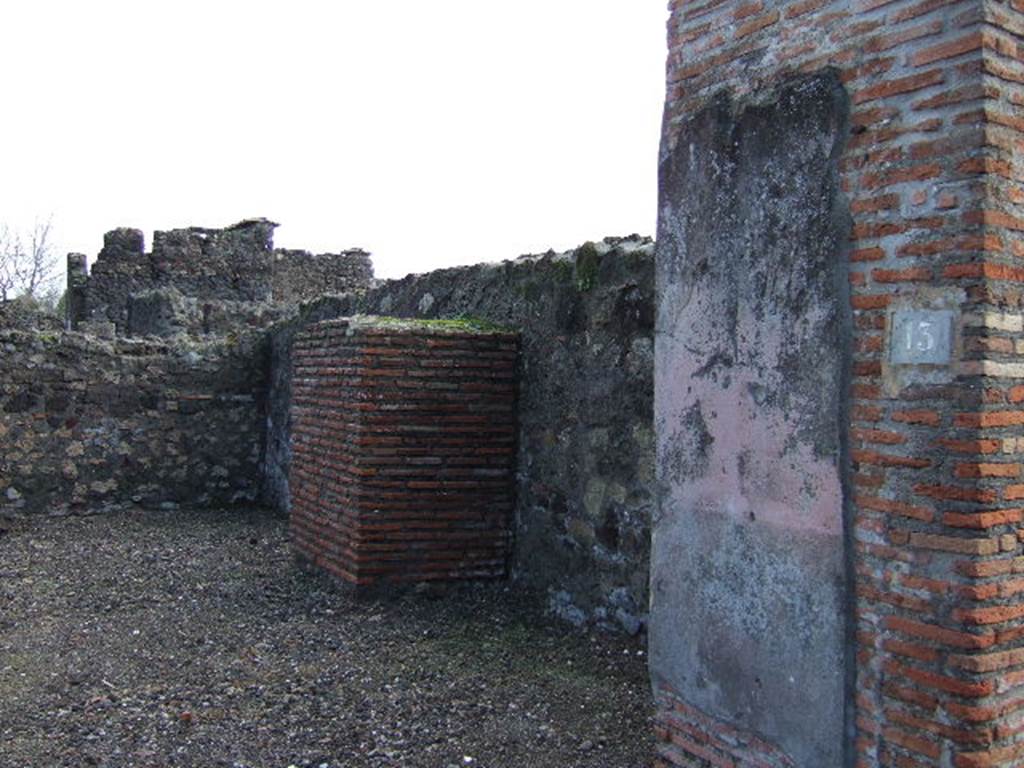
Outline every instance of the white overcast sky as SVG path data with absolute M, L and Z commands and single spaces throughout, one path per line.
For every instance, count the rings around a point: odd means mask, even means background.
M 358 246 L 373 252 L 378 277 L 394 277 L 453 264 L 497 260 L 553 248 L 561 250 L 607 235 L 653 234 L 656 214 L 656 166 L 665 55 L 666 0 L 361 0 L 249 2 L 0 0 L 4 117 L 0 124 L 0 222 L 23 228 L 51 215 L 58 249 L 97 254 L 105 231 L 122 225 L 144 229 L 148 248 L 153 230 L 195 225 L 217 227 L 260 215 L 280 223 L 276 245 L 323 252 Z

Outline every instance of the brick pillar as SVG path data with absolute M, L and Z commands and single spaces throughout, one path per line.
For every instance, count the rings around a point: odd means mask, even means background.
M 294 349 L 292 459 L 289 482 L 292 495 L 291 527 L 297 552 L 355 587 L 428 581 L 504 577 L 507 569 L 515 460 L 514 376 L 517 342 L 513 334 L 426 322 L 355 318 L 317 323 L 297 336 Z
M 675 0 L 671 5 L 667 102 L 661 152 L 658 265 L 660 303 L 655 377 L 661 500 L 652 556 L 651 667 L 659 708 L 660 759 L 663 765 L 792 766 L 1008 766 L 1024 764 L 1024 560 L 1021 550 L 1024 434 L 1024 265 L 1024 159 L 1024 3 L 1013 2 L 894 0 L 765 2 Z

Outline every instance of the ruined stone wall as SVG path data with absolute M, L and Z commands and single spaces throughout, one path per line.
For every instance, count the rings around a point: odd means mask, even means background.
M 800 766 L 1013 766 L 1024 758 L 1020 726 L 1024 609 L 1015 575 L 1020 569 L 1022 383 L 1021 344 L 1021 144 L 1024 126 L 1012 110 L 1024 104 L 1024 7 L 1017 1 L 839 0 L 675 0 L 670 7 L 667 101 L 662 143 L 658 270 L 660 300 L 656 392 L 661 497 L 652 566 L 651 666 L 658 701 L 661 765 Z M 839 384 L 826 375 L 812 410 L 780 407 L 809 389 L 771 385 L 786 370 L 807 382 L 806 349 L 825 356 L 823 373 L 850 359 L 850 371 Z M 751 482 L 747 440 L 761 464 L 778 462 L 773 482 Z M 851 220 L 845 249 L 821 225 L 845 210 Z M 850 312 L 850 339 L 845 343 L 818 320 Z M 775 418 L 793 439 L 778 447 L 760 440 Z M 846 686 L 835 677 L 805 674 L 845 657 Z M 724 328 L 707 331 L 696 306 L 733 307 L 715 315 Z M 837 450 L 821 451 L 830 413 L 838 420 Z M 821 278 L 829 268 L 850 287 L 848 302 Z M 823 264 L 807 237 L 815 235 L 832 257 Z M 834 608 L 847 598 L 844 643 Z M 729 276 L 723 262 L 739 256 L 748 267 Z M 821 428 L 804 433 L 804 419 L 817 408 Z M 845 698 L 845 722 L 833 706 L 807 706 Z M 737 442 L 735 413 L 750 422 Z M 806 219 L 801 199 L 820 214 Z M 751 280 L 763 280 L 766 291 L 751 291 Z M 808 346 L 817 325 L 825 336 Z
M 344 251 L 338 254 L 313 254 L 305 251 L 278 249 L 274 251 L 272 285 L 272 295 L 276 303 L 295 304 L 321 296 L 361 290 L 369 286 L 373 279 L 373 269 L 369 254 L 359 249 Z
M 317 255 L 295 250 L 273 250 L 273 231 L 277 224 L 257 218 L 222 229 L 191 228 L 156 232 L 151 252 L 145 252 L 142 232 L 127 228 L 106 233 L 103 247 L 88 277 L 81 274 L 84 265 L 81 255 L 69 256 L 69 316 L 73 326 L 87 320 L 113 321 L 119 333 L 134 335 L 168 335 L 173 332 L 196 334 L 224 334 L 236 328 L 264 324 L 279 318 L 276 307 L 310 299 L 328 292 L 362 291 L 372 282 L 372 265 L 368 254 L 359 250 Z
M 62 318 L 54 310 L 38 303 L 31 297 L 22 296 L 17 298 L 4 301 L 0 301 L 0 330 L 31 330 L 36 329 L 53 332 L 61 330 L 63 326 Z
M 0 330 L 0 513 L 41 514 L 100 509 L 133 503 L 227 504 L 253 500 L 258 484 L 264 380 L 262 345 L 249 336 L 232 342 L 179 345 L 124 340 L 108 341 L 76 333 Z
M 416 582 L 506 577 L 507 573 L 515 470 L 515 334 L 465 324 L 446 324 L 355 318 L 314 324 L 302 332 L 295 341 L 290 524 L 294 546 L 300 554 L 357 588 Z
M 593 243 L 568 254 L 550 254 L 497 264 L 442 270 L 382 284 L 362 297 L 330 298 L 306 308 L 303 317 L 275 328 L 271 338 L 271 374 L 266 451 L 264 459 L 264 498 L 284 510 L 288 499 L 290 377 L 292 341 L 297 329 L 312 321 L 358 313 L 430 318 L 467 316 L 491 321 L 520 332 L 518 450 L 513 573 L 525 583 L 548 591 L 553 609 L 577 622 L 591 620 L 636 632 L 646 612 L 648 559 L 653 490 L 652 374 L 653 333 L 653 242 L 640 238 Z
M 264 302 L 201 299 L 183 295 L 175 286 L 143 290 L 128 297 L 127 323 L 122 334 L 131 337 L 156 336 L 165 338 L 180 335 L 222 337 L 264 328 L 293 314 L 296 308 L 292 305 Z M 89 324 L 80 324 L 81 329 L 89 328 Z
M 74 298 L 75 314 L 71 316 L 71 327 L 76 328 L 80 322 L 89 321 L 113 322 L 120 331 L 127 326 L 129 300 L 132 295 L 156 287 L 156 276 L 150 259 L 145 254 L 144 239 L 142 231 L 129 229 L 117 229 L 104 234 L 104 245 L 87 277 L 83 278 L 80 269 L 84 262 L 79 262 L 79 270 L 73 274 L 69 268 L 68 281 L 68 291 Z

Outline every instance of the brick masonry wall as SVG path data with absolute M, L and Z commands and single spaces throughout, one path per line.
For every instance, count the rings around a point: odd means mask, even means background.
M 506 575 L 513 501 L 515 457 L 515 335 L 391 323 L 381 326 L 365 320 L 341 320 L 315 324 L 297 336 L 294 352 L 293 443 L 291 528 L 296 551 L 356 587 L 422 581 L 501 577 Z
M 1024 6 L 1017 0 L 858 0 L 854 2 L 742 0 L 677 0 L 671 4 L 667 98 L 661 161 L 699 149 L 677 144 L 689 117 L 724 88 L 735 100 L 755 102 L 779 83 L 832 67 L 846 88 L 850 127 L 840 159 L 841 181 L 852 220 L 848 270 L 853 327 L 849 419 L 851 556 L 855 585 L 856 681 L 851 700 L 856 722 L 848 759 L 859 766 L 1012 766 L 1024 760 L 1021 719 L 1024 708 L 1024 607 L 1020 599 L 1021 446 L 1022 306 L 1024 203 L 1020 184 L 1024 91 Z M 663 765 L 803 765 L 776 745 L 688 705 L 687 682 L 658 678 Z M 953 313 L 953 356 L 949 366 L 896 365 L 889 360 L 889 327 L 897 310 L 945 310 Z
M 187 503 L 216 505 L 252 501 L 256 495 L 262 428 L 262 346 L 251 336 L 228 343 L 177 345 L 122 340 L 107 341 L 76 333 L 0 330 L 0 514 L 46 514 L 95 510 L 127 504 Z
M 296 332 L 311 322 L 361 313 L 417 318 L 478 317 L 516 330 L 520 333 L 518 447 L 512 571 L 519 582 L 548 594 L 549 607 L 568 620 L 637 632 L 646 618 L 654 472 L 652 405 L 654 281 L 652 241 L 646 238 L 611 238 L 562 254 L 551 253 L 499 263 L 442 270 L 383 283 L 361 296 L 331 297 L 304 307 L 299 317 L 275 327 L 270 335 L 271 369 L 263 493 L 267 503 L 287 513 L 288 490 L 292 343 Z

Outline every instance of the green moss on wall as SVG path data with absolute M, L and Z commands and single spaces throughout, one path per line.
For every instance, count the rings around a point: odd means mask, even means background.
M 592 289 L 596 283 L 602 257 L 596 246 L 593 242 L 588 242 L 578 248 L 575 255 L 575 277 L 577 289 L 581 292 L 586 292 Z
M 418 328 L 445 331 L 491 333 L 505 333 L 514 330 L 495 323 L 483 318 L 465 315 L 460 315 L 455 317 L 430 319 L 383 316 L 365 317 L 366 322 L 375 326 L 391 326 L 413 330 Z

